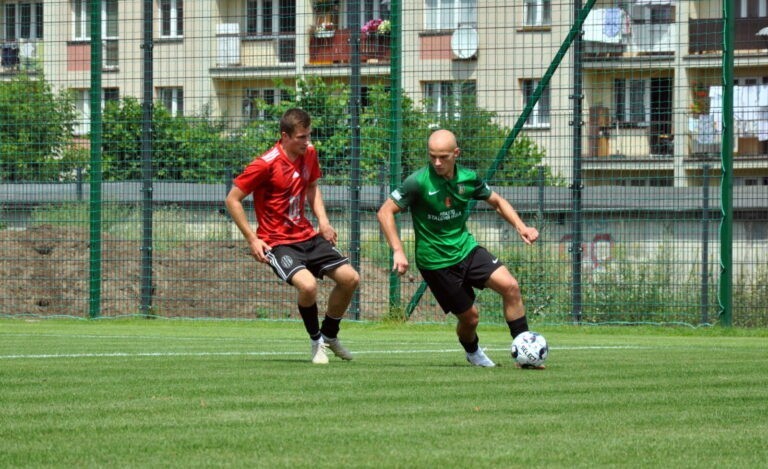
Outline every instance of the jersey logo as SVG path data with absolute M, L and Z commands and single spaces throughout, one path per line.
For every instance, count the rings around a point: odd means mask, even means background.
M 294 179 L 299 177 L 299 173 L 296 171 L 295 170 L 292 176 L 293 180 Z
M 429 191 L 428 194 L 429 195 L 431 196 L 436 194 L 440 191 L 438 190 L 434 190 L 436 191 Z

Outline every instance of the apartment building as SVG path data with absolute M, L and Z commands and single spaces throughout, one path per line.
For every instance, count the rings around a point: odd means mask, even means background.
M 722 116 L 717 111 L 721 89 L 722 34 L 718 30 L 722 9 L 719 0 L 599 0 L 584 23 L 582 63 L 576 64 L 571 53 L 566 54 L 522 128 L 547 153 L 546 163 L 565 179 L 572 177 L 574 156 L 573 71 L 577 65 L 583 89 L 580 168 L 586 185 L 699 186 L 706 166 L 715 180 L 718 173 Z M 256 103 L 281 100 L 274 80 L 290 82 L 305 74 L 347 80 L 350 73 L 351 34 L 347 0 L 155 0 L 152 43 L 145 44 L 142 37 L 142 2 L 135 0 L 102 0 L 101 9 L 103 100 L 142 95 L 143 50 L 152 47 L 154 96 L 175 114 L 191 114 L 205 108 L 236 125 L 264 117 Z M 402 80 L 406 93 L 436 112 L 450 112 L 459 97 L 473 96 L 480 107 L 495 112 L 503 125 L 513 126 L 541 80 L 573 23 L 573 6 L 545 0 L 525 0 L 521 2 L 462 0 L 407 0 L 403 1 Z M 3 30 L 1 80 L 23 71 L 42 74 L 58 89 L 74 90 L 81 119 L 77 133 L 88 133 L 91 44 L 91 5 L 87 0 L 0 0 Z M 734 147 L 735 184 L 768 186 L 768 120 L 761 119 L 768 108 L 768 0 L 735 0 L 735 67 L 737 135 Z M 390 80 L 390 35 L 383 31 L 360 35 L 361 82 L 363 86 Z M 389 18 L 389 0 L 362 0 L 359 22 Z

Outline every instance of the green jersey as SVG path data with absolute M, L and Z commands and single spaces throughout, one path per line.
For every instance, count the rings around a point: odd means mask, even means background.
M 478 244 L 465 225 L 469 215 L 469 204 L 471 200 L 487 200 L 492 192 L 490 188 L 474 171 L 461 167 L 457 164 L 454 171 L 454 179 L 447 180 L 436 173 L 431 165 L 416 171 L 404 180 L 401 186 L 392 192 L 390 198 L 402 209 L 410 209 L 416 238 L 415 261 L 419 269 L 434 270 L 455 265 L 467 256 Z

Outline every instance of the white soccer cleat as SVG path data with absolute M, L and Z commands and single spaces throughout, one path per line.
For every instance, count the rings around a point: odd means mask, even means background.
M 327 344 L 321 338 L 316 341 L 311 339 L 311 346 L 312 364 L 328 364 L 329 361 L 327 356 L 326 351 Z
M 338 338 L 331 339 L 323 336 L 323 340 L 328 348 L 332 351 L 335 355 L 343 360 L 352 360 L 353 356 L 340 342 Z
M 497 365 L 490 359 L 489 359 L 482 349 L 478 348 L 478 350 L 473 353 L 467 353 L 466 355 L 467 361 L 471 364 L 475 366 L 486 367 L 494 367 Z

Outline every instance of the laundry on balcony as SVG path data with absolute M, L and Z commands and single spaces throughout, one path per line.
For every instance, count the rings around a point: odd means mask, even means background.
M 628 15 L 622 8 L 605 8 L 603 9 L 594 9 L 590 11 L 583 25 L 583 40 L 593 42 L 613 44 L 622 44 L 625 35 L 629 34 L 630 22 Z
M 760 141 L 768 141 L 768 85 L 733 86 L 733 103 L 734 135 L 739 138 L 756 138 Z M 712 133 L 719 136 L 723 123 L 722 107 L 723 99 L 721 86 L 709 86 L 709 115 L 699 116 L 696 132 L 691 132 L 699 138 L 699 143 L 708 143 L 708 134 Z M 707 130 L 710 120 L 712 131 Z

